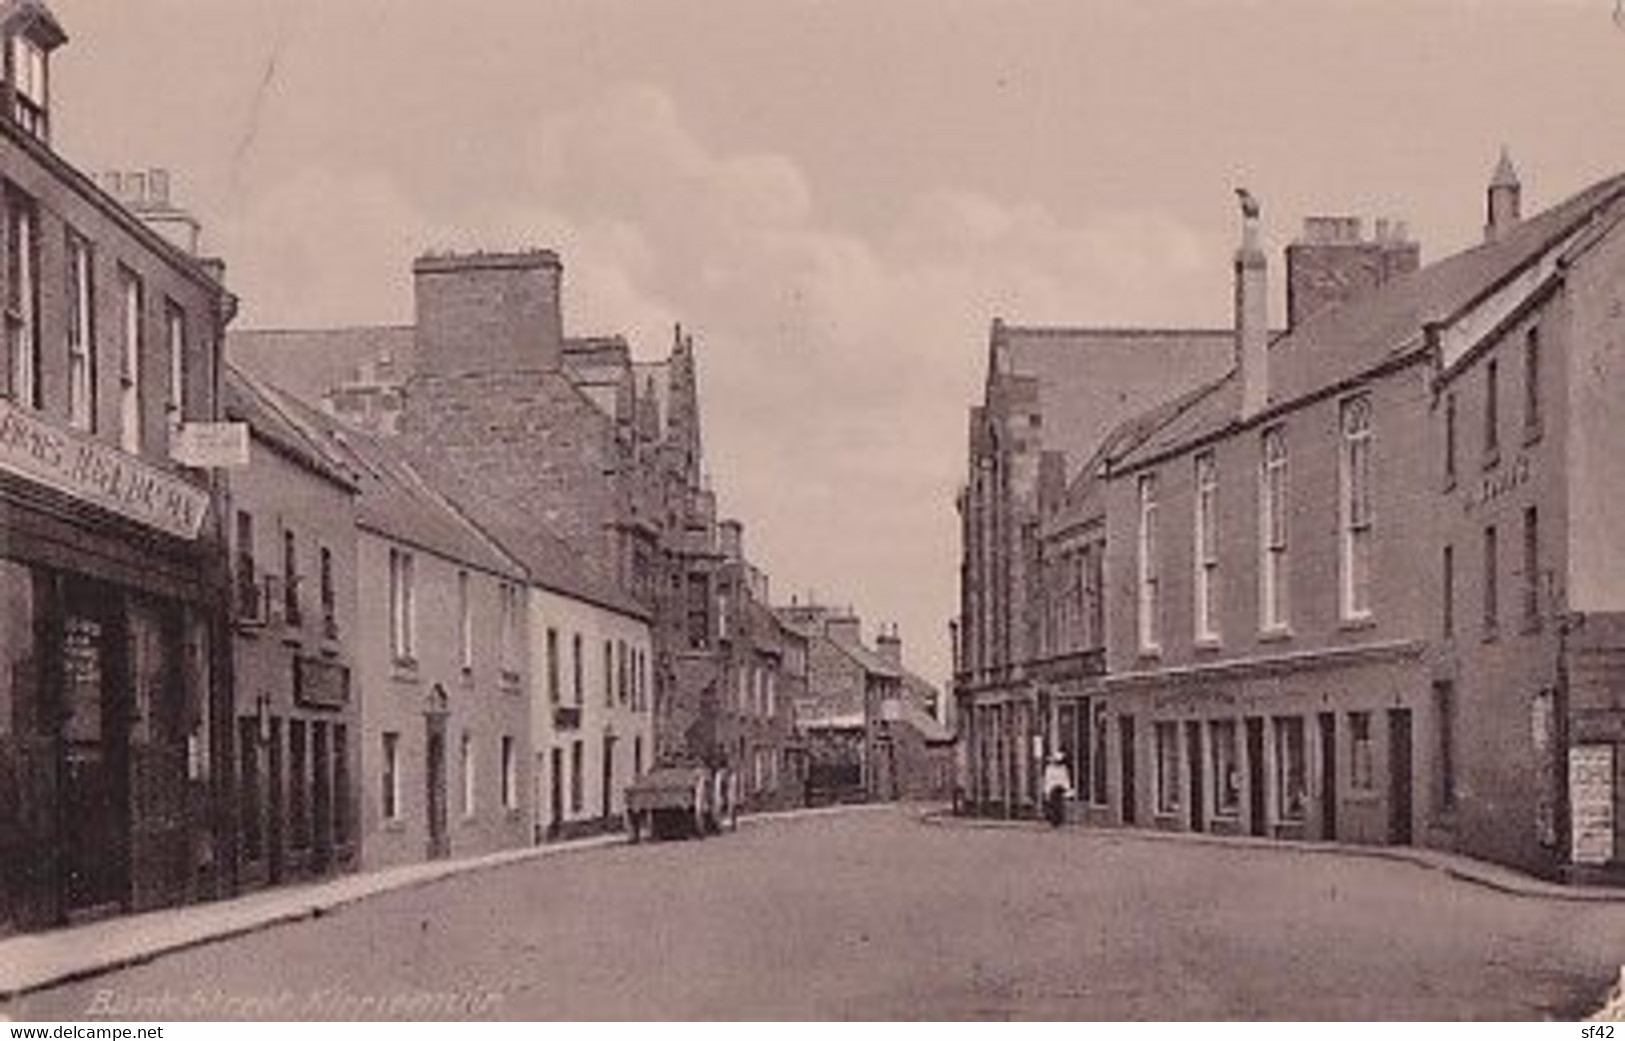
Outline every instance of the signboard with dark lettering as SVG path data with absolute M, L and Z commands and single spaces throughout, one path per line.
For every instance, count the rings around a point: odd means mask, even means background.
M 0 468 L 164 533 L 188 540 L 198 538 L 210 501 L 209 493 L 140 459 L 84 435 L 58 427 L 8 401 L 0 400 Z

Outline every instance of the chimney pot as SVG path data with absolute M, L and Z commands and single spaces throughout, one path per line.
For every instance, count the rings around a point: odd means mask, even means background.
M 1234 259 L 1235 361 L 1242 388 L 1241 412 L 1245 419 L 1263 410 L 1268 400 L 1268 376 L 1267 261 L 1259 241 L 1260 204 L 1246 189 L 1238 189 L 1242 212 L 1242 240 Z

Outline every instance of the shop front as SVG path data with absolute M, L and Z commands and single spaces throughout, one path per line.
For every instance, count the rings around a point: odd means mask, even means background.
M 217 891 L 210 730 L 217 675 L 209 540 L 203 534 L 211 496 L 202 486 L 0 402 L 0 932 L 39 928 L 179 903 Z

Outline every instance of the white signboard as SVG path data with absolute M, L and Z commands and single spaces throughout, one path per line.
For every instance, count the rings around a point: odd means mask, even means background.
M 8 401 L 0 400 L 0 470 L 12 473 L 144 525 L 186 540 L 198 537 L 211 500 L 207 492 L 140 459 L 74 431 L 62 429 Z
M 243 423 L 186 423 L 180 427 L 171 446 L 171 458 L 182 465 L 199 468 L 241 468 L 250 465 L 250 434 L 248 425 Z
M 1613 860 L 1615 848 L 1614 801 L 1615 797 L 1614 748 L 1610 745 L 1573 746 L 1569 752 L 1569 791 L 1571 823 L 1571 860 L 1578 865 L 1603 865 Z

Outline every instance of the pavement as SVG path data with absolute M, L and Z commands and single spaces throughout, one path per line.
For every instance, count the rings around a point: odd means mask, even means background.
M 697 941 L 711 961 L 710 970 L 643 999 L 653 1018 L 731 1018 L 758 1000 L 761 1014 L 829 1018 L 828 1008 L 869 1008 L 876 1019 L 912 1014 L 916 994 L 930 991 L 949 1017 L 995 1015 L 1134 1018 L 1160 998 L 1136 991 L 1179 951 L 1230 946 L 1273 971 L 1232 978 L 1222 966 L 1235 958 L 1180 965 L 1200 986 L 1191 1015 L 1241 1019 L 1296 1006 L 1298 992 L 1268 978 L 1324 972 L 1318 989 L 1389 971 L 1339 948 L 1322 950 L 1307 932 L 1296 949 L 1317 954 L 1279 962 L 1274 941 L 1253 948 L 1247 934 L 1299 929 L 1306 910 L 1327 915 L 1326 934 L 1356 932 L 1369 952 L 1392 946 L 1395 931 L 1416 930 L 1396 947 L 1422 967 L 1462 966 L 1440 978 L 1483 978 L 1443 1008 L 1474 1015 L 1513 981 L 1544 973 L 1554 942 L 1589 952 L 1544 981 L 1542 1005 L 1511 1006 L 1508 1015 L 1555 1014 L 1564 1019 L 1597 1007 L 1599 991 L 1575 999 L 1577 981 L 1604 979 L 1625 899 L 1625 893 L 1565 887 L 1443 852 L 1071 826 L 1056 838 L 1082 838 L 1077 853 L 1117 881 L 1087 881 L 1067 866 L 1022 859 L 1055 855 L 1042 823 L 969 819 L 880 805 L 742 817 L 746 841 L 633 854 L 622 836 L 606 836 L 467 859 L 406 866 L 0 941 L 0 1003 L 28 993 L 83 1009 L 83 979 L 114 973 L 112 985 L 194 978 L 204 968 L 240 985 L 265 977 L 267 965 L 305 966 L 307 991 L 334 973 L 309 963 L 336 942 L 359 944 L 369 922 L 381 951 L 402 943 L 399 922 L 410 919 L 413 938 L 453 933 L 461 943 L 424 949 L 394 966 L 377 964 L 372 945 L 355 978 L 394 986 L 405 973 L 437 981 L 456 971 L 480 976 L 481 959 L 560 959 L 535 978 L 560 980 L 544 1002 L 530 973 L 509 982 L 511 1015 L 568 1007 L 593 1017 L 613 999 L 617 1017 L 640 1015 L 617 982 L 633 953 L 570 905 L 628 906 L 624 918 L 672 920 L 658 964 L 693 961 Z M 1042 934 L 1059 921 L 1092 922 L 1144 898 L 1169 908 L 1154 941 L 1143 925 L 1106 929 L 1083 982 L 1048 978 L 1048 962 L 1029 964 L 1030 936 L 1006 950 L 1012 912 Z M 749 983 L 735 977 L 782 960 L 750 948 L 790 942 L 802 959 L 821 939 L 851 992 L 843 1002 L 796 990 L 767 997 L 762 988 L 783 985 L 777 973 Z M 964 951 L 976 972 L 960 991 L 937 989 L 964 966 L 949 960 L 900 977 L 883 997 L 872 966 L 846 963 L 882 941 L 875 920 L 897 915 L 896 943 L 908 956 L 944 946 Z M 998 864 L 1005 873 L 1036 872 L 974 899 L 961 922 L 934 922 L 921 886 L 966 900 L 965 883 Z M 1436 1018 L 1440 994 L 1418 994 L 1376 1016 L 1353 992 L 1341 1004 L 1303 1006 L 1310 1017 Z M 893 879 L 849 908 L 844 902 L 879 864 L 901 867 L 898 857 L 939 874 Z M 320 918 L 351 903 L 365 906 L 310 930 L 270 930 L 275 924 Z M 598 968 L 583 968 L 569 948 L 535 938 L 556 933 L 587 947 Z M 147 965 L 164 955 L 262 931 L 263 936 Z M 1070 915 L 1023 903 L 1034 893 L 1078 904 Z M 746 895 L 726 899 L 707 879 L 749 880 Z M 1615 988 L 1597 1018 L 1625 1017 L 1624 986 Z M 768 915 L 784 917 L 783 940 L 764 940 L 759 931 Z M 1153 843 L 1196 846 L 1182 859 L 1156 856 Z M 807 893 L 807 908 L 780 906 L 787 884 Z M 794 818 L 851 815 L 861 820 L 789 826 Z M 1519 898 L 1508 904 L 1492 893 L 1475 899 L 1451 880 Z M 996 828 L 1029 832 L 1016 846 L 994 841 Z M 648 886 L 650 869 L 661 879 L 646 897 L 629 897 L 625 885 Z M 521 927 L 510 909 L 536 905 L 536 920 Z M 1453 912 L 1438 925 L 1422 928 L 1423 909 Z M 849 911 L 860 937 L 831 932 Z M 540 877 L 523 863 L 565 857 Z M 1424 868 L 1438 880 L 1424 883 L 1399 863 Z M 967 845 L 950 834 L 959 828 L 985 837 Z M 1272 891 L 1302 890 L 1293 907 Z M 1075 950 L 1076 936 L 1056 935 L 1057 946 Z M 443 881 L 423 895 L 388 896 Z M 1390 982 L 1397 993 L 1414 975 L 1400 973 Z M 1315 859 L 1301 871 L 1290 864 L 1299 857 Z
M 165 954 L 252 933 L 278 925 L 320 917 L 339 908 L 376 896 L 423 886 L 452 877 L 549 857 L 571 855 L 628 842 L 625 835 L 616 833 L 498 852 L 486 855 L 397 866 L 307 883 L 282 886 L 238 897 L 124 916 L 0 940 L 0 1003 L 31 992 L 145 963 Z M 882 806 L 840 806 L 755 814 L 739 818 L 742 826 L 764 821 L 886 808 Z

